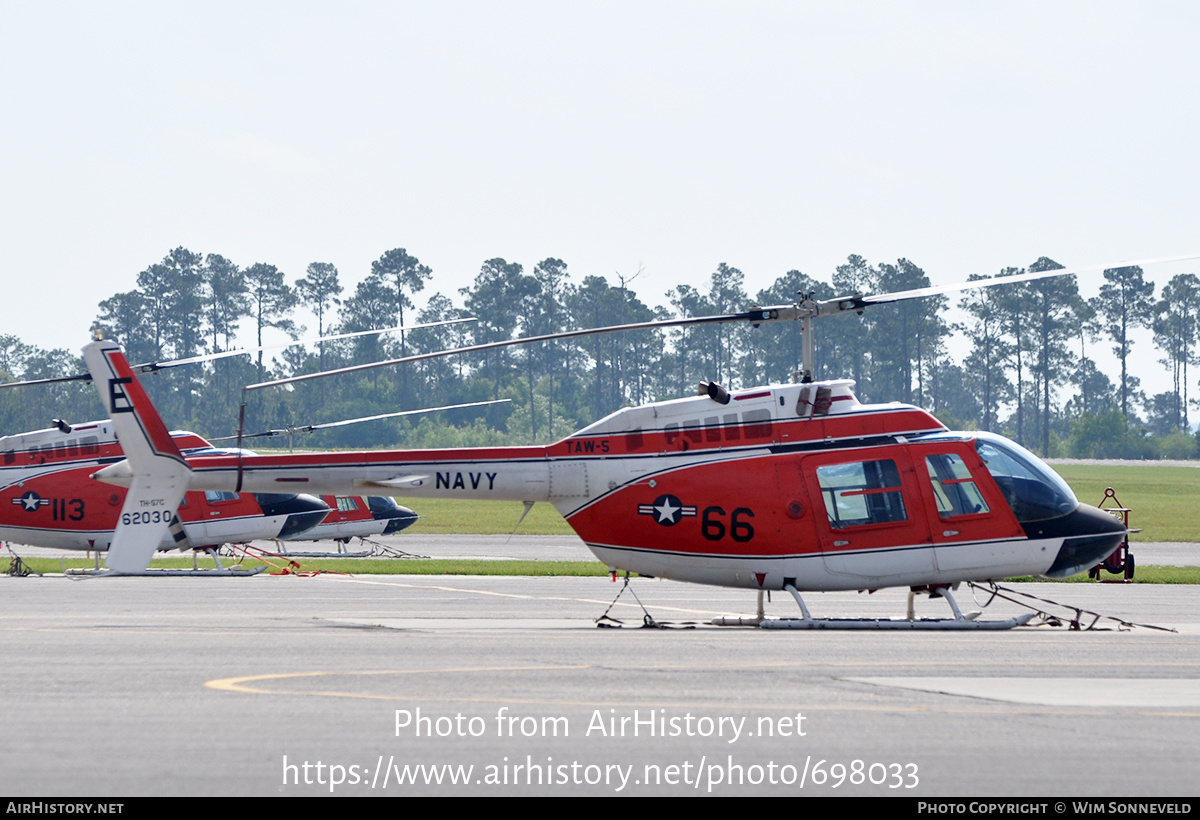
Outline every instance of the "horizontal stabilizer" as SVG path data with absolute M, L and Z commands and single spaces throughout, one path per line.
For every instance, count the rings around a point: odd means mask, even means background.
M 354 486 L 363 489 L 396 489 L 418 487 L 431 478 L 427 475 L 412 475 L 388 479 L 370 480 L 354 480 Z

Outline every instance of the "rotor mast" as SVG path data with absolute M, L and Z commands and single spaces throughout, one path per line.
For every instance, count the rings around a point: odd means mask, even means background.
M 792 319 L 801 321 L 801 358 L 800 383 L 812 383 L 815 369 L 815 355 L 814 332 L 816 318 L 850 312 L 861 313 L 865 306 L 862 294 L 857 294 L 825 300 L 816 300 L 814 292 L 798 293 L 798 299 L 796 305 L 784 305 L 753 309 L 751 313 L 759 311 L 764 315 L 763 321 L 768 321 Z M 753 325 L 758 326 L 759 322 L 751 320 Z

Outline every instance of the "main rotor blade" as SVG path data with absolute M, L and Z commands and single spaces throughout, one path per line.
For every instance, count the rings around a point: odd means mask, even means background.
M 1200 254 L 1183 255 L 1124 261 L 1115 264 L 1109 263 L 1079 266 L 983 279 L 862 297 L 858 300 L 864 305 L 883 304 L 998 285 L 1019 283 L 1079 273 L 1190 260 L 1200 258 Z
M 91 381 L 93 377 L 88 373 L 84 373 L 66 377 L 56 377 L 12 382 L 0 383 L 0 388 L 7 388 L 59 383 L 74 381 Z
M 271 344 L 201 355 L 193 357 L 165 362 L 158 362 L 138 365 L 133 368 L 139 372 L 151 372 L 170 367 L 216 360 L 239 355 L 248 355 L 263 351 L 278 349 L 301 345 L 313 344 L 371 335 L 379 335 L 396 332 L 401 332 L 460 323 L 478 321 L 477 317 L 469 317 L 405 326 L 398 326 L 382 329 L 361 331 L 314 337 L 282 343 Z
M 883 304 L 975 288 L 1015 283 L 1081 272 L 1139 265 L 1148 265 L 1200 258 L 1200 253 L 1067 268 L 952 284 L 879 295 L 842 297 L 818 302 L 807 300 L 797 305 L 780 305 L 754 309 L 742 313 L 646 322 L 571 331 L 505 340 L 415 355 L 248 385 L 246 391 L 296 383 L 341 374 L 361 372 L 378 368 L 455 355 L 480 352 L 518 345 L 627 331 L 746 321 L 756 326 L 765 322 L 805 319 L 861 310 L 869 305 Z
M 152 362 L 133 365 L 132 369 L 139 373 L 155 372 L 167 368 L 222 359 L 240 355 L 250 355 L 258 352 L 308 344 L 320 343 L 364 336 L 407 331 L 466 322 L 479 321 L 475 316 L 427 323 L 314 337 L 286 342 L 238 349 L 162 362 Z M 92 377 L 88 372 L 65 377 L 55 377 L 14 382 L 0 383 L 0 388 L 7 388 L 79 381 L 91 381 Z
M 272 430 L 259 433 L 242 435 L 242 439 L 265 437 L 272 437 L 300 433 L 394 417 L 429 413 L 446 410 L 485 406 L 503 403 L 511 403 L 511 399 L 500 399 L 418 409 L 406 411 L 400 411 L 334 422 L 311 425 L 307 425 L 281 430 Z M 237 435 L 214 438 L 211 441 L 219 441 L 237 439 Z
M 499 399 L 420 409 L 405 411 L 400 411 L 341 421 L 312 425 L 307 429 L 316 430 L 342 426 L 386 418 L 428 413 L 446 410 L 485 406 L 503 403 L 511 403 L 512 399 Z
M 479 352 L 532 343 L 639 330 L 746 321 L 756 325 L 763 322 L 797 319 L 800 315 L 795 305 L 781 305 L 764 308 L 757 308 L 742 313 L 645 322 L 570 331 L 504 340 L 426 353 L 297 376 L 248 385 L 243 389 L 251 390 L 296 383 L 340 374 L 360 372 L 378 368 L 448 356 Z

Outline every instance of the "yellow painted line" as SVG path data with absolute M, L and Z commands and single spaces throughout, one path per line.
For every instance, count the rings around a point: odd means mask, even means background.
M 411 675 L 484 672 L 581 670 L 600 668 L 590 664 L 553 666 L 458 667 L 435 669 L 391 670 L 315 671 L 244 676 L 207 681 L 204 687 L 221 691 L 278 696 L 310 696 L 426 703 L 510 704 L 514 705 L 593 708 L 599 707 L 700 709 L 729 708 L 751 711 L 776 711 L 782 708 L 801 710 L 836 712 L 1037 715 L 1107 714 L 1093 707 L 1046 704 L 1039 708 L 1037 704 L 1008 707 L 941 707 L 874 704 L 825 704 L 813 703 L 730 704 L 726 702 L 694 702 L 660 701 L 536 699 L 488 696 L 480 697 L 457 697 L 432 695 L 382 694 L 315 689 L 297 691 L 245 685 L 251 682 L 335 676 Z M 605 664 L 604 669 L 698 670 L 703 669 L 766 669 L 809 666 L 803 663 L 782 662 L 755 664 L 673 666 L 636 666 L 616 667 Z M 1129 707 L 1129 712 L 1154 717 L 1200 717 L 1198 711 L 1177 711 L 1169 705 Z M 877 666 L 903 665 L 898 662 L 873 664 Z M 848 677 L 849 682 L 861 682 Z
M 462 667 L 438 669 L 392 670 L 356 670 L 340 672 L 332 671 L 315 671 L 291 673 L 269 674 L 218 679 L 206 682 L 204 687 L 218 690 L 248 693 L 284 695 L 295 693 L 284 690 L 273 690 L 244 686 L 246 682 L 325 676 L 415 675 L 430 673 L 439 674 L 472 672 L 573 670 L 592 668 L 591 665 L 546 666 L 531 666 L 489 667 Z M 363 695 L 342 694 L 347 697 L 379 697 Z

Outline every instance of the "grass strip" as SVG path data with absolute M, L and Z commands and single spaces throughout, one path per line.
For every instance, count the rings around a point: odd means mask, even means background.
M 1081 502 L 1098 506 L 1104 498 L 1106 487 L 1113 487 L 1122 504 L 1131 510 L 1129 525 L 1142 531 L 1131 535 L 1131 542 L 1200 542 L 1200 504 L 1195 503 L 1200 496 L 1200 469 L 1192 467 L 1164 466 L 1149 463 L 1122 465 L 1051 465 L 1069 484 Z M 1110 500 L 1106 506 L 1114 506 Z
M 413 509 L 420 517 L 408 531 L 415 534 L 546 535 L 574 536 L 574 532 L 553 506 L 543 502 L 536 503 L 522 521 L 524 507 L 520 502 L 487 501 L 456 499 L 415 499 L 397 498 L 398 502 Z

